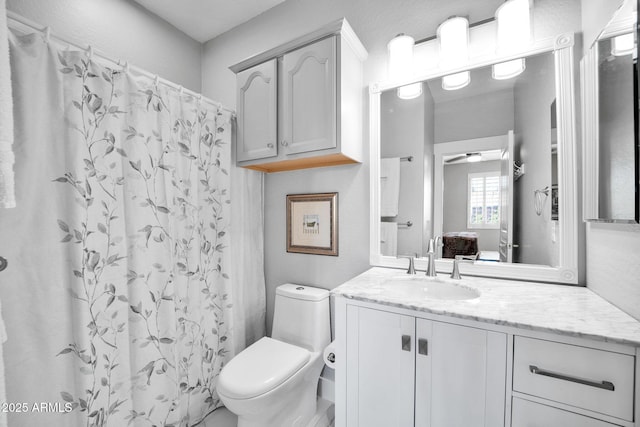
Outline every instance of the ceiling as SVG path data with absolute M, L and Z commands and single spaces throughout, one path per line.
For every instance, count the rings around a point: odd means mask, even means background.
M 148 10 L 171 24 L 192 38 L 202 43 L 207 41 L 247 21 L 284 1 L 285 0 L 178 0 L 133 0 Z

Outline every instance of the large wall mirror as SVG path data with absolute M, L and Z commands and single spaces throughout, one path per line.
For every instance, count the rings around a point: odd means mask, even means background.
M 422 95 L 413 99 L 399 99 L 396 85 L 372 84 L 370 99 L 372 176 L 371 263 L 379 266 L 402 267 L 408 262 L 397 257 L 417 254 L 416 267 L 424 269 L 430 239 L 440 236 L 442 244 L 437 247 L 436 263 L 438 272 L 450 271 L 454 255 L 467 255 L 476 259 L 462 267 L 465 274 L 577 284 L 577 231 L 575 179 L 575 136 L 572 35 L 564 35 L 556 38 L 538 41 L 525 56 L 526 70 L 516 77 L 505 80 L 492 79 L 492 62 L 500 62 L 500 58 L 475 62 L 469 66 L 471 83 L 460 90 L 442 90 L 442 72 L 435 72 L 421 79 Z
M 583 95 L 585 107 L 584 134 L 584 217 L 585 221 L 635 223 L 640 222 L 640 183 L 638 122 L 637 13 L 637 0 L 625 0 L 615 13 L 581 61 Z

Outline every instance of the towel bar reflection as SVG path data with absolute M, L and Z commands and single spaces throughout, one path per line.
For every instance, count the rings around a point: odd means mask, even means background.
M 0 258 L 0 272 L 6 269 L 8 265 L 8 262 L 5 258 L 1 257 Z
M 413 224 L 412 221 L 408 221 L 404 223 L 397 223 L 398 226 L 411 227 L 412 227 Z
M 413 156 L 407 156 L 405 157 L 400 157 L 400 161 L 405 161 L 412 162 L 413 160 Z

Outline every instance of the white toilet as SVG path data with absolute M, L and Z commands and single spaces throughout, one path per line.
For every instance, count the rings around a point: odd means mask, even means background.
M 238 354 L 222 370 L 218 379 L 217 389 L 221 400 L 227 408 L 238 416 L 238 427 L 306 427 L 316 412 L 317 384 L 323 367 L 322 351 L 330 342 L 329 292 L 323 289 L 291 284 L 285 284 L 278 287 L 276 291 L 272 337 L 264 337 Z

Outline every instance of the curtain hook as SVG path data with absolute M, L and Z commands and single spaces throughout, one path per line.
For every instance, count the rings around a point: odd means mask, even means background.
M 46 26 L 44 29 L 44 38 L 47 43 L 51 42 L 50 41 L 51 32 L 51 28 L 50 26 Z
M 180 85 L 178 89 L 180 95 L 184 95 L 183 94 L 184 89 L 182 85 Z
M 123 67 L 123 71 L 126 73 L 129 73 L 129 62 L 127 61 L 126 60 Z
M 94 51 L 92 46 L 90 45 L 89 44 L 86 51 L 87 58 L 91 61 L 93 57 Z
M 156 74 L 154 77 L 154 86 L 158 86 L 159 84 L 159 76 Z

